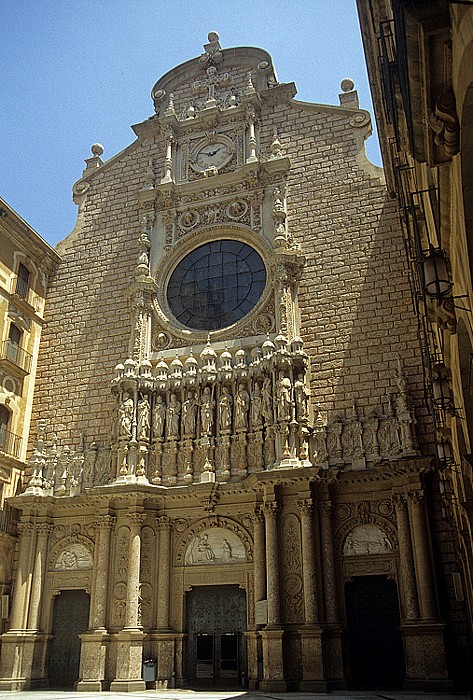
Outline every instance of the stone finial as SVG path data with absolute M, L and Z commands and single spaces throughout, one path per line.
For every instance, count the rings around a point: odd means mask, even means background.
M 208 65 L 209 64 L 217 64 L 221 61 L 223 57 L 221 47 L 219 41 L 219 34 L 215 31 L 211 31 L 208 35 L 208 43 L 204 45 L 204 49 L 205 53 L 200 58 L 201 63 Z
M 103 164 L 101 157 L 104 151 L 104 147 L 98 143 L 96 143 L 91 146 L 92 157 L 85 159 L 86 167 L 82 174 L 84 174 L 99 167 Z
M 354 81 L 350 78 L 345 78 L 340 82 L 340 87 L 343 93 L 339 94 L 340 105 L 355 108 L 359 108 L 358 94 L 356 90 Z

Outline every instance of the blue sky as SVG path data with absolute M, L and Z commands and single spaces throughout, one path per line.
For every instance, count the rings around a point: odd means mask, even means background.
M 0 195 L 53 246 L 72 230 L 77 214 L 71 195 L 72 184 L 79 178 L 92 143 L 101 142 L 105 149 L 103 158 L 108 159 L 135 139 L 129 125 L 142 121 L 154 113 L 149 91 L 159 77 L 174 66 L 202 53 L 209 30 L 218 31 L 222 48 L 241 45 L 262 47 L 272 54 L 280 82 L 294 81 L 299 89 L 296 99 L 337 105 L 340 81 L 347 76 L 354 78 L 362 107 L 372 110 L 355 0 L 219 0 L 167 0 L 17 0 L 0 0 L 0 64 L 2 68 L 2 91 L 0 107 L 0 130 L 3 146 L 0 162 Z M 380 165 L 379 150 L 374 136 L 369 139 L 367 148 L 370 159 Z

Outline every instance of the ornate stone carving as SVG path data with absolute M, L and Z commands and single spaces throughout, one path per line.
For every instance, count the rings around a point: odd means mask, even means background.
M 91 569 L 93 565 L 92 555 L 89 549 L 82 544 L 78 543 L 73 543 L 62 550 L 57 557 L 53 567 L 57 571 Z
M 288 623 L 299 623 L 303 621 L 304 614 L 303 603 L 303 587 L 301 573 L 302 568 L 301 557 L 300 523 L 298 518 L 293 514 L 289 514 L 284 517 L 282 530 L 283 534 L 282 542 L 283 554 L 283 564 L 282 568 L 284 584 L 283 608 L 284 620 Z
M 188 545 L 185 556 L 185 565 L 208 564 L 234 564 L 246 561 L 246 554 L 244 545 L 235 533 L 223 528 L 218 527 L 207 530 L 202 533 L 195 536 Z
M 393 547 L 386 532 L 376 525 L 372 524 L 358 525 L 350 531 L 346 537 L 343 547 L 343 554 L 346 556 L 384 554 L 391 553 Z
M 237 521 L 223 517 L 211 516 L 211 517 L 197 522 L 190 526 L 180 537 L 176 545 L 176 561 L 178 565 L 210 564 L 235 563 L 247 561 L 252 561 L 253 555 L 252 542 L 247 532 Z M 230 552 L 224 541 L 225 539 L 230 546 Z M 207 534 L 207 538 L 203 542 L 198 538 L 203 538 Z M 213 555 L 209 548 L 213 549 Z

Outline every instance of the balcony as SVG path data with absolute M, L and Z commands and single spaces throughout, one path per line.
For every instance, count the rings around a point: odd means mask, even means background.
M 28 284 L 24 280 L 17 276 L 14 276 L 11 281 L 10 293 L 16 298 L 24 301 L 36 310 L 39 308 L 40 297 L 36 294 L 33 291 Z
M 19 459 L 20 457 L 22 442 L 22 438 L 7 430 L 5 425 L 0 425 L 0 451 L 7 455 L 16 459 Z
M 17 344 L 8 339 L 2 342 L 0 350 L 0 364 L 4 366 L 6 370 L 20 377 L 23 377 L 30 373 L 32 362 L 32 355 L 23 349 Z

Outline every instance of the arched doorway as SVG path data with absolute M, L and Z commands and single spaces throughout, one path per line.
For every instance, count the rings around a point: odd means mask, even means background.
M 396 582 L 384 576 L 358 576 L 347 582 L 345 588 L 348 653 L 350 665 L 351 677 L 356 688 L 391 688 L 402 687 L 405 674 L 404 652 L 400 630 L 400 616 Z
M 64 590 L 54 599 L 52 637 L 49 659 L 49 682 L 51 686 L 66 688 L 73 688 L 79 677 L 80 647 L 81 649 L 80 637 L 88 628 L 90 595 L 83 590 Z
M 187 633 L 186 656 L 186 675 L 188 685 L 212 687 L 237 687 L 241 685 L 247 670 L 245 634 L 246 628 L 246 592 L 236 585 L 223 585 L 221 586 L 198 586 L 187 592 L 186 601 L 186 629 Z

